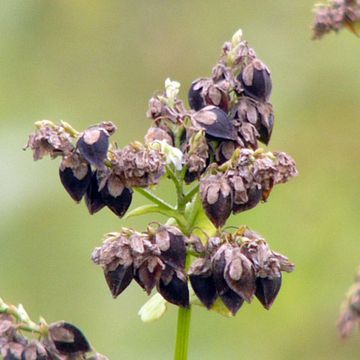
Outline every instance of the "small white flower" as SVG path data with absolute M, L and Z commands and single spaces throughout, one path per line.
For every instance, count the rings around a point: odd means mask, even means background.
M 168 78 L 165 81 L 165 92 L 168 102 L 170 106 L 173 105 L 178 94 L 180 89 L 180 83 L 176 81 L 173 81 Z
M 183 161 L 183 155 L 182 151 L 168 144 L 168 143 L 165 139 L 160 141 L 157 140 L 151 143 L 150 146 L 151 148 L 159 150 L 165 155 L 166 163 L 169 164 L 173 164 L 176 170 L 180 171 L 182 169 Z
M 238 29 L 233 35 L 231 41 L 233 47 L 235 47 L 241 42 L 243 33 L 241 29 Z

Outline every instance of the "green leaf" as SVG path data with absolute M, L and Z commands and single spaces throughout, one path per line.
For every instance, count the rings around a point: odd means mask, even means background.
M 147 204 L 136 208 L 130 211 L 125 215 L 124 219 L 129 219 L 127 218 L 139 216 L 151 213 L 156 213 L 160 212 L 161 208 L 157 205 L 151 205 Z

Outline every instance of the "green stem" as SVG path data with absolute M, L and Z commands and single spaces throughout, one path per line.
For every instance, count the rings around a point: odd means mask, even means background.
M 176 210 L 175 208 L 160 198 L 158 197 L 150 191 L 146 189 L 142 188 L 134 188 L 135 191 L 139 193 L 143 196 L 149 200 L 153 203 L 158 205 L 163 208 L 170 210 Z
M 167 172 L 167 173 L 173 182 L 175 186 L 176 189 L 178 202 L 177 205 L 178 210 L 182 212 L 184 210 L 185 206 L 184 196 L 183 191 L 182 181 L 178 179 L 177 175 L 175 173 L 170 166 L 166 166 Z
M 191 315 L 191 308 L 185 308 L 179 307 L 178 313 L 177 328 L 176 346 L 175 349 L 174 360 L 187 360 L 188 356 L 189 335 Z

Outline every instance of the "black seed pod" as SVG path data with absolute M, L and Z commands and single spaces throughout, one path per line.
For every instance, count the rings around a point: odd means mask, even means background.
M 254 59 L 251 63 L 246 66 L 238 77 L 244 90 L 245 95 L 253 98 L 257 100 L 267 101 L 270 96 L 272 88 L 272 83 L 269 69 L 258 59 Z
M 174 268 L 184 269 L 185 265 L 186 257 L 186 252 L 185 237 L 177 228 L 173 227 L 162 226 L 157 230 L 156 237 L 156 242 L 160 248 L 161 254 L 161 259 L 168 265 Z
M 189 276 L 192 287 L 195 293 L 201 302 L 209 309 L 212 307 L 218 297 L 214 279 L 212 275 L 211 263 L 208 259 L 200 258 L 193 263 L 189 272 Z
M 191 285 L 195 293 L 201 302 L 204 304 L 206 308 L 210 309 L 213 305 L 218 297 L 216 289 L 215 282 L 212 275 L 207 276 L 197 275 L 189 275 Z
M 131 282 L 133 278 L 133 266 L 126 267 L 121 265 L 119 265 L 115 270 L 111 271 L 104 271 L 105 278 L 113 297 L 115 298 L 121 294 L 128 286 Z
M 227 182 L 225 177 L 221 173 L 216 175 L 209 175 L 202 178 L 200 182 L 200 194 L 203 206 L 207 215 L 216 227 L 220 227 L 224 225 L 228 217 L 230 216 L 232 207 L 232 193 L 231 188 Z
M 230 140 L 236 140 L 236 132 L 234 127 L 232 123 L 225 112 L 219 108 L 214 106 L 206 106 L 194 114 L 193 114 L 191 118 L 193 122 L 195 127 L 200 127 L 204 129 L 207 136 L 217 139 Z
M 196 79 L 192 84 L 189 90 L 188 95 L 188 99 L 190 107 L 196 111 L 200 110 L 202 108 L 206 105 L 203 97 L 202 94 L 203 85 L 204 81 L 212 81 L 209 79 Z
M 93 214 L 101 210 L 105 205 L 101 193 L 99 192 L 99 188 L 97 176 L 97 172 L 95 171 L 92 176 L 91 181 L 87 189 L 85 196 L 85 202 L 87 207 L 90 214 Z
M 223 251 L 214 257 L 212 264 L 213 276 L 216 288 L 219 295 L 226 307 L 230 310 L 234 316 L 244 303 L 244 299 L 232 290 L 231 290 L 226 281 L 224 277 L 224 273 L 226 264 L 225 255 L 225 251 Z
M 91 351 L 91 348 L 87 340 L 80 330 L 72 324 L 64 322 L 59 322 L 49 325 L 49 335 L 55 346 L 56 350 L 62 354 L 66 355 L 70 355 L 78 353 L 83 353 Z
M 92 126 L 86 130 L 78 140 L 77 147 L 82 156 L 91 164 L 94 165 L 100 169 L 104 167 L 103 163 L 106 158 L 109 145 L 109 133 L 103 128 L 99 126 Z
M 124 216 L 131 203 L 132 199 L 132 189 L 126 188 L 118 177 L 111 175 L 108 179 L 103 189 L 100 191 L 102 199 L 106 206 L 115 214 L 120 217 Z
M 73 200 L 80 202 L 82 198 L 85 194 L 90 184 L 92 176 L 91 165 L 82 163 L 79 167 L 75 168 L 63 166 L 63 162 L 60 166 L 59 173 L 60 179 L 62 184 Z
M 189 293 L 186 276 L 182 279 L 179 278 L 177 273 L 171 270 L 168 270 L 173 274 L 169 276 L 166 269 L 162 274 L 160 279 L 157 284 L 157 289 L 160 294 L 164 297 L 164 299 L 171 303 L 185 308 L 189 307 Z
M 281 288 L 282 279 L 281 272 L 280 276 L 271 278 L 269 277 L 263 278 L 259 276 L 256 280 L 256 291 L 255 295 L 261 303 L 266 309 L 270 309 Z

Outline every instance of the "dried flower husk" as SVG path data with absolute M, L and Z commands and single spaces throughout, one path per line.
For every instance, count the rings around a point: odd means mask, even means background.
M 92 177 L 92 173 L 91 168 L 88 162 L 79 155 L 79 154 L 75 152 L 70 155 L 64 157 L 60 165 L 59 172 L 60 179 L 62 184 L 73 200 L 80 202 L 87 190 L 90 184 Z
M 201 78 L 194 81 L 191 86 L 188 93 L 188 98 L 190 107 L 196 111 L 197 111 L 208 105 L 213 105 L 221 109 L 226 112 L 228 111 L 229 103 L 229 94 L 225 91 L 223 82 L 218 83 L 214 83 L 211 78 Z
M 185 182 L 188 184 L 199 178 L 206 168 L 209 162 L 209 147 L 205 135 L 204 131 L 196 131 L 188 129 L 187 132 L 188 139 L 185 144 L 186 144 L 184 151 L 184 162 L 187 168 L 185 175 Z
M 25 347 L 22 353 L 22 355 L 21 360 L 47 360 L 49 359 L 48 354 L 44 346 L 41 342 L 36 340 L 31 340 Z
M 218 146 L 215 152 L 215 157 L 217 164 L 222 164 L 230 159 L 233 154 L 235 150 L 235 149 L 239 147 L 238 143 L 234 141 L 221 141 Z
M 270 71 L 265 64 L 258 59 L 254 59 L 245 67 L 241 73 L 238 78 L 244 90 L 245 95 L 255 99 L 256 100 L 268 101 L 271 93 L 272 87 L 272 83 L 270 73 Z
M 104 169 L 104 161 L 107 157 L 107 154 L 109 146 L 109 138 L 111 134 L 115 132 L 116 128 L 115 125 L 110 122 L 105 122 L 98 125 L 92 126 L 88 128 L 82 133 L 77 142 L 77 147 L 81 155 L 91 164 L 95 166 L 100 169 Z
M 86 338 L 83 334 L 78 328 L 71 324 L 66 322 L 60 321 L 49 325 L 49 336 L 54 344 L 57 351 L 62 354 L 67 355 L 72 355 L 84 353 L 91 351 L 90 345 Z
M 211 263 L 208 258 L 199 258 L 194 261 L 189 271 L 189 278 L 193 289 L 200 301 L 204 304 L 206 308 L 210 309 L 214 304 L 218 296 L 214 279 L 212 275 Z
M 191 119 L 195 127 L 204 129 L 206 134 L 212 138 L 223 140 L 237 140 L 235 129 L 232 123 L 225 112 L 219 108 L 214 106 L 206 106 L 192 115 Z
M 257 148 L 257 139 L 267 145 L 270 140 L 274 124 L 274 117 L 272 105 L 268 102 L 258 101 L 246 96 L 241 96 L 231 112 L 230 117 L 241 141 L 243 146 L 248 147 Z
M 24 349 L 24 345 L 13 341 L 3 344 L 5 345 L 0 348 L 0 355 L 2 356 L 3 360 L 22 360 L 22 354 Z
M 120 150 L 114 151 L 111 162 L 112 162 L 112 170 L 121 180 L 125 186 L 129 188 L 134 187 L 146 187 L 157 184 L 165 172 L 165 167 L 166 161 L 164 155 L 158 150 L 144 146 L 140 143 L 136 142 L 131 144 Z
M 231 213 L 233 200 L 231 188 L 227 181 L 226 177 L 220 173 L 216 175 L 207 175 L 202 177 L 200 181 L 200 195 L 204 210 L 209 218 L 216 227 L 220 227 L 224 225 Z
M 40 159 L 49 154 L 51 158 L 55 158 L 58 156 L 69 154 L 73 151 L 74 146 L 72 144 L 71 140 L 71 136 L 66 132 L 62 126 L 58 126 L 47 120 L 44 120 L 37 123 L 37 127 L 36 131 L 29 136 L 28 142 L 25 149 L 30 148 L 33 152 L 33 158 L 35 161 Z
M 169 134 L 169 129 L 167 128 L 166 130 L 160 127 L 150 127 L 147 131 L 147 132 L 144 138 L 146 144 L 150 144 L 155 141 L 161 141 L 165 140 L 169 145 L 173 146 L 174 142 L 173 137 L 170 132 Z
M 85 202 L 89 212 L 91 215 L 96 213 L 102 209 L 105 205 L 102 195 L 100 192 L 99 187 L 97 175 L 97 171 L 95 171 L 92 175 L 90 183 L 85 194 Z

